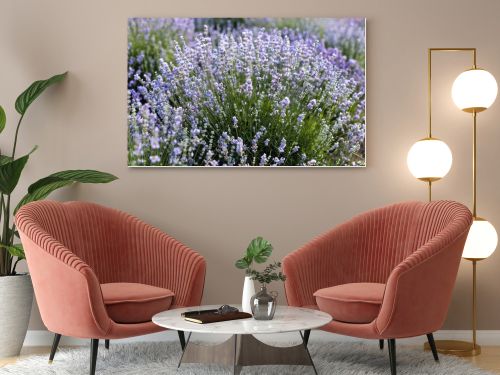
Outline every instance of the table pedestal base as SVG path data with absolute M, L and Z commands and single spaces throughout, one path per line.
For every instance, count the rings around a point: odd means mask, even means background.
M 233 367 L 233 374 L 239 374 L 242 366 L 265 365 L 301 365 L 312 366 L 313 371 L 317 375 L 317 372 L 305 342 L 296 346 L 286 347 L 277 347 L 266 344 L 260 341 L 250 334 L 242 335 L 233 335 L 226 341 L 220 344 L 213 345 L 207 344 L 195 344 L 190 341 L 191 335 L 190 334 L 178 365 L 179 367 L 183 363 L 215 363 Z

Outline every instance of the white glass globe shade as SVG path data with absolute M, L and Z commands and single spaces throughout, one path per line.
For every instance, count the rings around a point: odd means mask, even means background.
M 429 138 L 418 141 L 414 144 L 409 151 L 407 157 L 407 164 L 410 171 L 415 178 L 428 181 L 434 181 L 442 178 L 450 171 L 452 164 L 452 154 L 450 148 L 441 140 L 433 138 Z
M 471 69 L 460 74 L 455 80 L 452 87 L 452 98 L 456 106 L 462 110 L 468 112 L 474 111 L 479 112 L 489 108 L 494 102 L 496 98 L 498 90 L 497 82 L 492 74 L 482 69 Z
M 475 218 L 469 231 L 462 256 L 463 258 L 474 259 L 484 259 L 489 257 L 496 249 L 498 241 L 497 233 L 493 225 L 488 221 L 481 218 Z

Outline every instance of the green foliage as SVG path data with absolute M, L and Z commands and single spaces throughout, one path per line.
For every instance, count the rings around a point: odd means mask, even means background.
M 10 194 L 14 190 L 17 185 L 20 178 L 22 172 L 29 158 L 29 154 L 21 157 L 15 160 L 8 161 L 0 166 L 0 192 L 4 194 Z
M 266 240 L 261 237 L 257 237 L 251 241 L 247 248 L 245 256 L 235 262 L 235 266 L 240 269 L 246 269 L 248 274 L 253 262 L 260 263 L 264 263 L 272 253 L 273 248 L 270 242 Z
M 13 256 L 18 257 L 18 259 L 25 259 L 25 255 L 24 250 L 22 244 L 16 244 L 9 246 L 0 244 L 0 247 L 4 248 Z
M 45 80 L 36 81 L 29 86 L 17 99 L 15 103 L 15 109 L 19 114 L 24 115 L 26 111 L 33 101 L 40 95 L 50 86 L 56 83 L 60 82 L 64 80 L 68 72 L 65 73 L 57 75 Z
M 262 284 L 268 284 L 273 281 L 279 281 L 277 280 L 286 281 L 286 276 L 281 271 L 277 271 L 281 268 L 281 262 L 275 262 L 267 265 L 263 271 L 258 271 L 252 268 L 253 262 L 261 264 L 266 262 L 271 255 L 273 250 L 273 247 L 270 242 L 258 236 L 257 238 L 253 239 L 248 246 L 244 257 L 235 261 L 235 266 L 240 269 L 245 269 L 248 276 L 251 276 L 252 280 L 256 280 Z
M 50 86 L 64 80 L 66 72 L 52 77 L 46 80 L 36 81 L 17 98 L 15 105 L 16 110 L 21 116 L 17 125 L 13 145 L 12 156 L 0 155 L 0 221 L 3 229 L 0 235 L 0 276 L 14 275 L 16 271 L 16 266 L 19 261 L 25 258 L 24 250 L 22 244 L 14 244 L 14 239 L 19 236 L 11 217 L 12 210 L 11 201 L 11 195 L 18 183 L 31 154 L 35 151 L 36 147 L 28 154 L 16 159 L 15 154 L 19 131 L 22 120 L 29 106 Z M 14 213 L 23 205 L 33 201 L 44 199 L 53 191 L 77 182 L 86 183 L 109 183 L 117 178 L 108 173 L 91 170 L 68 170 L 55 173 L 39 180 L 29 186 L 28 191 L 15 208 Z M 0 132 L 4 129 L 6 122 L 5 111 L 0 106 Z M 13 263 L 14 258 L 18 259 Z
M 14 215 L 20 207 L 28 203 L 44 199 L 52 192 L 60 188 L 71 185 L 77 182 L 82 183 L 108 183 L 117 179 L 117 177 L 111 174 L 93 170 L 65 170 L 67 171 L 58 172 L 41 179 L 29 186 L 28 192 L 21 200 L 14 210 Z
M 261 284 L 268 284 L 273 281 L 277 281 L 279 280 L 284 282 L 286 280 L 286 276 L 280 271 L 276 271 L 281 268 L 281 262 L 275 262 L 266 266 L 264 270 L 260 272 L 253 269 L 251 269 L 249 273 L 252 280 L 257 280 Z

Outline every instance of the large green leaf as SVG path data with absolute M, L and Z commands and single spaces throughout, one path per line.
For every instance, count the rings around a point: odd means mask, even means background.
M 0 192 L 6 194 L 10 194 L 16 187 L 22 172 L 29 158 L 29 155 L 37 148 L 35 147 L 30 153 L 21 157 L 17 159 L 8 161 L 4 156 L 0 162 Z
M 103 172 L 92 170 L 67 170 L 65 171 L 57 172 L 50 175 L 37 181 L 28 187 L 28 193 L 32 193 L 43 186 L 52 184 L 56 182 L 63 181 L 67 181 L 85 183 L 108 183 L 113 181 L 117 179 L 117 177 L 111 174 Z
M 66 77 L 67 73 L 66 71 L 65 73 L 54 76 L 46 80 L 40 80 L 33 83 L 22 93 L 19 96 L 16 100 L 15 105 L 16 110 L 19 114 L 24 115 L 26 111 L 31 104 L 38 96 L 42 94 L 45 89 L 54 84 L 62 81 Z
M 31 193 L 27 193 L 21 200 L 16 207 L 13 214 L 17 213 L 18 209 L 24 205 L 31 202 L 45 199 L 49 195 L 54 191 L 63 187 L 68 186 L 74 183 L 73 181 L 69 180 L 62 180 L 54 182 L 45 185 L 36 190 Z
M 235 266 L 240 269 L 246 269 L 250 267 L 250 264 L 246 258 L 241 258 L 243 259 L 240 259 L 235 262 Z
M 20 207 L 28 203 L 44 199 L 52 192 L 63 187 L 68 186 L 76 182 L 85 183 L 107 183 L 115 180 L 118 178 L 111 174 L 93 170 L 68 170 L 55 173 L 39 180 L 28 187 L 28 192 L 21 200 L 15 208 L 14 213 L 16 213 Z
M 6 115 L 4 110 L 1 105 L 0 108 L 0 133 L 4 130 L 6 123 Z
M 6 249 L 12 256 L 15 256 L 19 258 L 20 259 L 25 259 L 25 255 L 24 250 L 22 244 L 18 244 L 10 245 L 11 246 L 0 244 L 0 247 L 2 247 Z
M 251 241 L 247 249 L 247 258 L 253 259 L 256 263 L 264 263 L 271 254 L 273 249 L 273 247 L 270 242 L 266 240 L 261 237 L 257 237 Z

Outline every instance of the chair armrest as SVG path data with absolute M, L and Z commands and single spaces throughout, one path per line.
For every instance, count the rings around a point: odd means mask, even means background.
M 105 309 L 99 282 L 96 276 L 88 265 L 58 242 L 37 229 L 26 228 L 32 233 L 28 235 L 21 230 L 18 231 L 25 250 L 29 270 L 33 281 L 35 294 L 43 322 L 50 331 L 67 336 L 86 338 L 94 338 L 104 336 L 110 328 L 112 323 Z
M 313 294 L 319 289 L 344 283 L 349 276 L 349 272 L 352 255 L 347 253 L 351 251 L 356 227 L 355 221 L 351 220 L 336 227 L 314 239 L 302 247 L 286 256 L 283 260 L 283 271 L 286 276 L 285 289 L 287 301 L 290 306 L 304 306 L 316 304 Z
M 206 265 L 205 259 L 198 253 L 156 228 L 135 218 L 129 222 L 129 228 L 133 233 L 133 246 L 138 268 L 132 278 L 142 283 L 169 289 L 175 293 L 173 304 L 177 306 L 195 306 L 201 304 L 205 279 Z
M 383 336 L 392 338 L 411 337 L 431 333 L 441 328 L 446 317 L 461 258 L 469 227 L 467 226 L 466 230 L 452 240 L 444 233 L 437 236 L 414 252 L 396 267 L 390 275 L 387 283 L 383 301 L 379 315 L 376 320 L 377 331 Z

